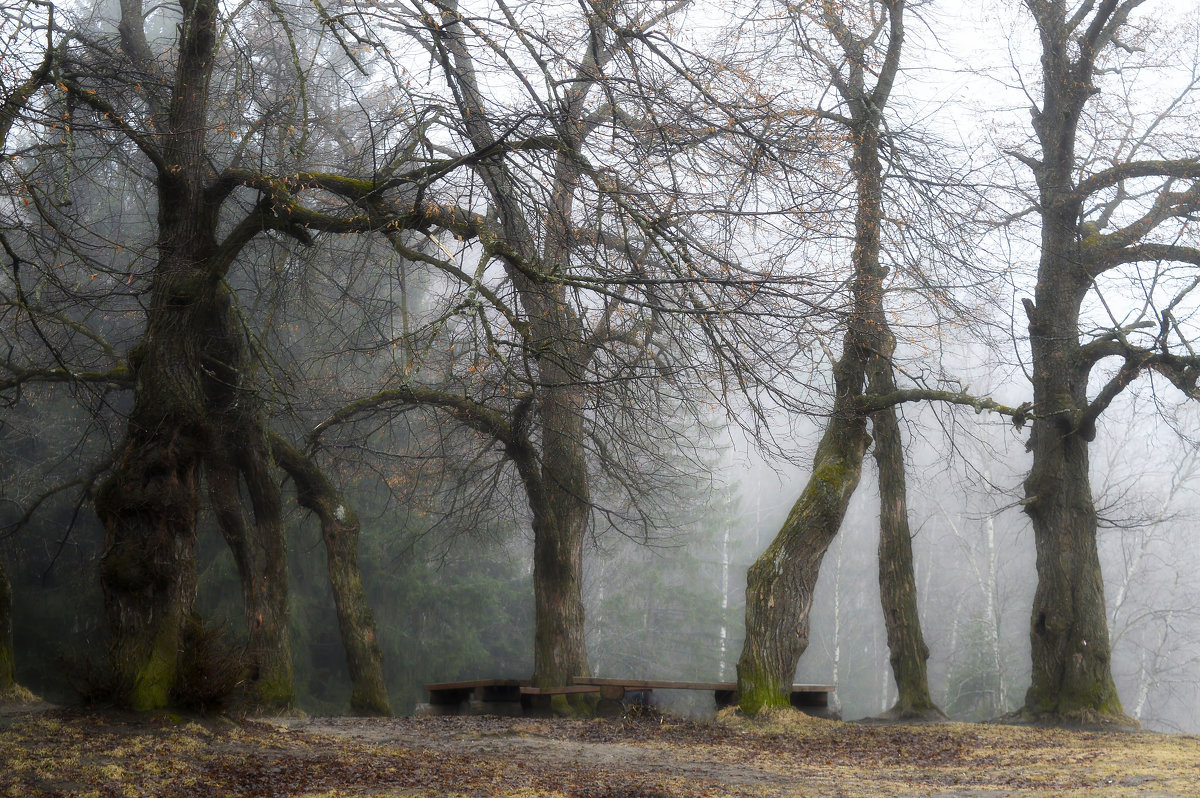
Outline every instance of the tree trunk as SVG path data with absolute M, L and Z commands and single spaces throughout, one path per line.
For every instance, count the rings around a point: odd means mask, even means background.
M 286 553 L 277 488 L 258 463 L 265 451 L 246 452 L 246 480 L 256 509 L 253 523 L 246 516 L 239 487 L 241 473 L 228 457 L 214 454 L 208 458 L 206 472 L 210 503 L 223 535 L 233 554 L 241 583 L 246 624 L 248 681 L 245 698 L 249 708 L 265 711 L 286 710 L 294 705 L 295 691 L 288 625 L 289 610 Z
M 1033 523 L 1038 581 L 1031 617 L 1032 682 L 1026 696 L 1025 709 L 1033 715 L 1072 719 L 1098 714 L 1123 718 L 1123 711 L 1111 674 L 1111 655 L 1102 578 L 1096 539 L 1096 515 L 1089 481 L 1088 442 L 1079 433 L 1065 430 L 1062 415 L 1034 421 L 1031 443 L 1035 463 L 1025 483 L 1025 509 Z M 1042 407 L 1037 384 L 1061 382 L 1050 374 L 1041 374 L 1035 359 L 1035 406 Z
M 357 557 L 359 522 L 356 514 L 345 502 L 321 470 L 298 450 L 277 435 L 270 435 L 271 450 L 280 466 L 286 470 L 296 484 L 298 504 L 316 513 L 320 520 L 327 556 L 329 576 L 352 685 L 350 705 L 354 714 L 385 716 L 391 714 L 374 617 L 366 598 Z
M 547 206 L 522 206 L 523 192 L 502 159 L 488 159 L 477 167 L 506 240 L 519 254 L 520 262 L 506 262 L 505 267 L 516 290 L 528 327 L 525 355 L 528 372 L 536 372 L 529 386 L 541 426 L 541 440 L 536 442 L 525 430 L 517 430 L 508 451 L 521 476 L 533 517 L 535 614 L 534 686 L 566 686 L 572 676 L 588 675 L 582 594 L 582 549 L 591 513 L 583 392 L 592 342 L 559 279 L 535 279 L 529 270 L 536 267 L 550 276 L 568 268 L 577 232 L 573 209 L 580 173 L 582 143 L 591 109 L 588 96 L 600 73 L 595 59 L 606 62 L 616 51 L 605 44 L 589 53 L 571 88 L 563 94 L 562 114 L 555 127 L 560 138 Z M 474 57 L 455 17 L 459 4 L 453 0 L 446 4 L 449 11 L 445 47 L 454 59 L 449 74 L 459 88 L 457 96 L 467 136 L 480 151 L 493 146 L 498 139 L 478 81 Z M 607 31 L 600 25 L 593 28 L 596 45 L 604 42 Z M 521 426 L 525 409 L 514 409 L 514 427 Z M 555 710 L 566 709 L 566 702 L 556 702 Z M 529 213 L 539 218 L 539 223 L 530 223 Z M 581 707 L 578 697 L 570 702 Z
M 0 698 L 13 692 L 16 686 L 12 615 L 12 587 L 2 557 L 0 557 Z
M 737 667 L 740 708 L 750 715 L 768 707 L 790 706 L 790 689 L 799 658 L 807 647 L 813 594 L 822 558 L 838 532 L 861 473 L 863 459 L 869 440 L 864 416 L 844 413 L 831 417 L 815 454 L 812 474 L 774 541 L 748 571 L 746 594 L 746 637 Z M 862 355 L 854 350 L 848 333 L 845 352 L 835 368 L 838 397 L 856 397 L 861 393 L 863 376 Z
M 1084 199 L 1075 191 L 1076 138 L 1083 107 L 1094 93 L 1091 76 L 1096 56 L 1096 41 L 1081 49 L 1063 3 L 1028 4 L 1041 33 L 1044 96 L 1041 109 L 1033 109 L 1033 126 L 1043 152 L 1033 166 L 1038 185 L 1041 223 L 1041 252 L 1034 301 L 1025 300 L 1030 336 L 1035 417 L 1028 446 L 1034 462 L 1025 482 L 1024 508 L 1032 522 L 1036 551 L 1037 585 L 1031 619 L 1032 683 L 1026 695 L 1025 713 L 1042 719 L 1075 721 L 1104 717 L 1137 725 L 1124 716 L 1111 674 L 1111 651 L 1097 543 L 1097 519 L 1090 485 L 1088 447 L 1095 434 L 1095 416 L 1090 412 L 1087 391 L 1092 362 L 1082 357 L 1079 326 L 1081 306 L 1095 279 L 1083 250 Z M 1106 4 L 1085 27 L 1104 36 L 1113 37 L 1112 26 L 1099 24 L 1113 16 L 1115 4 Z M 1082 14 L 1073 19 L 1080 26 Z
M 101 580 L 112 637 L 112 654 L 117 702 L 139 711 L 168 706 L 177 674 L 185 620 L 192 611 L 195 594 L 195 546 L 201 460 L 210 443 L 203 388 L 197 376 L 202 357 L 195 344 L 207 330 L 211 297 L 198 290 L 191 268 L 168 268 L 156 274 L 147 332 L 130 359 L 137 387 L 127 435 L 114 471 L 97 491 L 96 510 L 106 530 L 106 545 L 101 564 Z
M 585 622 L 582 595 L 582 554 L 590 513 L 588 476 L 583 445 L 582 393 L 576 381 L 572 386 L 551 366 L 543 363 L 543 380 L 551 384 L 541 389 L 543 497 L 530 496 L 534 516 L 534 581 L 535 603 L 534 685 L 542 687 L 566 686 L 572 677 L 589 675 L 585 638 Z
M 187 428 L 169 429 L 166 439 L 131 420 L 131 429 L 117 471 L 99 490 L 95 505 L 106 530 L 106 545 L 101 564 L 101 582 L 113 641 L 111 650 L 116 703 L 141 711 L 169 705 L 179 666 L 184 622 L 192 610 L 195 593 L 195 538 L 198 468 L 196 439 Z
M 752 715 L 764 708 L 790 704 L 790 686 L 800 656 L 807 647 L 812 599 L 823 556 L 837 534 L 861 474 L 863 457 L 870 441 L 864 415 L 854 404 L 862 396 L 872 362 L 889 361 L 894 344 L 883 307 L 884 285 L 888 270 L 880 262 L 880 227 L 883 220 L 883 169 L 880 159 L 882 116 L 898 66 L 901 45 L 903 0 L 887 4 L 889 28 L 885 57 L 875 87 L 868 89 L 861 65 L 873 40 L 857 40 L 836 17 L 833 7 L 823 7 L 821 23 L 833 32 L 850 66 L 849 75 L 833 74 L 832 79 L 851 113 L 847 123 L 852 154 L 849 165 L 855 180 L 856 200 L 854 227 L 852 304 L 840 358 L 834 366 L 834 408 L 814 457 L 813 472 L 775 540 L 748 571 L 745 642 L 738 666 L 738 687 L 741 711 Z
M 195 593 L 195 540 L 201 463 L 212 442 L 207 406 L 209 390 L 221 391 L 224 362 L 205 351 L 212 337 L 224 334 L 222 314 L 228 302 L 209 261 L 216 255 L 219 206 L 206 197 L 205 180 L 210 168 L 205 149 L 209 80 L 215 51 L 217 8 L 216 0 L 198 0 L 186 5 L 168 104 L 157 110 L 156 198 L 158 206 L 158 259 L 154 267 L 145 333 L 129 359 L 135 382 L 134 404 L 115 470 L 96 493 L 96 510 L 106 529 L 106 546 L 101 565 L 101 581 L 112 638 L 116 701 L 139 711 L 167 706 L 178 673 L 184 621 L 192 611 Z M 135 65 L 150 71 L 140 2 L 122 4 L 122 47 Z
M 243 697 L 248 709 L 273 712 L 290 709 L 295 703 L 295 683 L 290 650 L 287 549 L 282 517 L 282 504 L 263 421 L 262 399 L 252 377 L 254 369 L 246 351 L 244 330 L 227 289 L 220 285 L 216 292 L 218 326 L 209 335 L 205 353 L 209 370 L 215 374 L 207 391 L 207 407 L 212 428 L 212 444 L 205 460 L 209 502 L 238 568 L 246 623 L 248 679 Z M 248 497 L 253 517 L 247 512 L 243 489 Z
M 926 663 L 929 652 L 924 640 L 919 617 L 910 530 L 908 521 L 903 444 L 895 407 L 872 414 L 875 448 L 874 455 L 878 467 L 880 499 L 879 584 L 892 670 L 898 692 L 897 703 L 885 714 L 896 719 L 946 719 L 932 699 L 928 684 Z M 888 371 L 887 377 L 872 378 L 872 393 L 884 393 L 895 384 L 890 378 L 891 364 L 880 357 L 875 366 L 874 371 Z

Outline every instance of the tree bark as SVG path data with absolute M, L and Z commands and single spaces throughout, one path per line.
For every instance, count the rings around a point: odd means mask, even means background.
M 572 676 L 588 675 L 582 594 L 582 549 L 591 511 L 584 414 L 584 389 L 590 344 L 585 326 L 569 303 L 568 292 L 559 281 L 533 279 L 531 269 L 550 275 L 567 270 L 573 248 L 573 209 L 588 108 L 587 98 L 599 75 L 598 62 L 609 60 L 615 51 L 606 44 L 608 32 L 598 18 L 592 21 L 595 46 L 584 58 L 570 90 L 564 92 L 562 118 L 556 127 L 561 143 L 555 158 L 544 232 L 531 223 L 518 184 L 501 159 L 481 163 L 478 168 L 500 222 L 502 234 L 522 261 L 504 263 L 528 323 L 526 356 L 531 376 L 531 408 L 540 421 L 540 441 L 519 428 L 508 452 L 519 471 L 533 516 L 534 540 L 535 642 L 533 684 L 544 687 L 567 685 Z M 462 122 L 473 145 L 482 151 L 497 141 L 477 78 L 473 57 L 455 22 L 446 28 L 455 33 L 444 42 L 450 57 L 445 64 L 448 76 L 457 86 Z M 514 427 L 522 427 L 526 410 L 519 406 L 513 411 Z M 452 0 L 446 7 L 455 12 L 458 4 Z
M 276 435 L 270 435 L 271 450 L 279 464 L 292 478 L 296 485 L 298 503 L 318 515 L 326 548 L 329 576 L 352 685 L 351 710 L 358 715 L 386 716 L 392 713 L 383 674 L 381 650 L 378 641 L 374 617 L 366 597 L 358 562 L 357 549 L 360 526 L 356 513 L 347 505 L 327 477 L 300 451 Z
M 582 597 L 582 553 L 590 512 L 589 490 L 583 449 L 582 404 L 578 387 L 542 388 L 543 445 L 542 481 L 545 497 L 534 505 L 534 574 L 535 608 L 534 686 L 546 687 L 568 685 L 572 677 L 590 675 L 584 636 L 584 607 Z
M 1025 510 L 1033 525 L 1038 580 L 1031 617 L 1032 681 L 1024 703 L 1026 711 L 1040 717 L 1071 718 L 1090 713 L 1124 716 L 1111 673 L 1111 652 L 1097 540 L 1097 520 L 1090 483 L 1088 451 L 1090 436 L 1073 424 L 1086 404 L 1086 377 L 1067 367 L 1078 344 L 1073 301 L 1062 302 L 1060 298 L 1077 292 L 1052 289 L 1058 281 L 1046 280 L 1046 287 L 1039 283 L 1037 306 L 1029 318 L 1033 350 L 1034 405 L 1040 415 L 1033 423 L 1030 444 L 1034 463 L 1025 481 Z M 1052 256 L 1053 249 L 1047 249 L 1042 262 Z
M 224 296 L 206 262 L 217 253 L 216 232 L 220 207 L 207 199 L 204 184 L 209 168 L 205 147 L 208 88 L 214 50 L 217 7 L 215 0 L 200 0 L 187 6 L 179 34 L 178 57 L 168 103 L 161 107 L 151 98 L 151 110 L 157 112 L 161 149 L 157 154 L 158 259 L 153 272 L 146 330 L 129 359 L 135 382 L 135 400 L 115 470 L 97 492 L 96 509 L 106 529 L 106 546 L 101 565 L 101 582 L 113 638 L 112 651 L 117 701 L 136 710 L 167 706 L 177 676 L 184 621 L 191 612 L 195 594 L 195 537 L 202 459 L 213 443 L 207 417 L 208 391 L 219 390 L 223 361 L 205 351 L 211 335 L 221 335 Z M 122 3 L 122 45 L 132 62 L 149 71 L 140 2 Z
M 230 453 L 211 454 L 207 460 L 206 477 L 210 504 L 237 566 L 242 592 L 247 635 L 247 684 L 244 699 L 249 708 L 270 712 L 289 709 L 295 704 L 295 689 L 288 624 L 289 606 L 286 552 L 277 487 L 262 466 L 265 453 L 260 445 L 244 455 L 245 472 L 231 461 Z M 255 520 L 247 519 L 238 483 L 244 473 L 255 510 Z
M 295 703 L 295 682 L 290 648 L 287 552 L 281 500 L 263 420 L 262 400 L 252 377 L 254 369 L 246 350 L 244 331 L 225 286 L 218 286 L 216 293 L 220 311 L 217 320 L 221 324 L 208 335 L 206 368 L 214 375 L 206 395 L 212 442 L 204 462 L 209 502 L 237 566 L 242 589 L 247 636 L 247 681 L 242 699 L 247 709 L 274 712 L 290 709 Z M 253 516 L 246 511 L 246 496 Z
M 919 616 L 910 529 L 908 521 L 903 443 L 895 407 L 874 413 L 871 418 L 874 435 L 874 456 L 878 467 L 880 499 L 879 584 L 892 670 L 898 692 L 897 702 L 885 715 L 898 719 L 946 719 L 934 702 L 929 689 L 926 664 L 930 652 L 924 640 Z M 872 393 L 887 393 L 894 389 L 890 363 L 880 357 L 873 366 Z
M 850 500 L 860 478 L 863 459 L 869 441 L 864 418 L 856 414 L 834 415 L 829 421 L 814 458 L 813 471 L 799 499 L 792 508 L 779 534 L 748 571 L 746 594 L 746 637 L 737 667 L 740 708 L 747 714 L 755 714 L 765 708 L 789 706 L 791 685 L 799 658 L 807 648 L 813 594 L 822 558 L 838 532 Z M 863 372 L 860 357 L 851 349 L 834 368 L 842 374 L 837 385 L 839 396 L 860 394 Z
M 15 667 L 15 654 L 13 636 L 12 611 L 12 587 L 2 557 L 0 557 L 0 697 L 13 692 L 16 686 Z
M 203 386 L 197 376 L 203 355 L 198 346 L 211 325 L 212 294 L 196 281 L 192 265 L 163 262 L 155 274 L 147 332 L 130 359 L 138 390 L 116 469 L 97 491 L 96 510 L 106 530 L 106 545 L 101 564 L 101 583 L 113 639 L 112 650 L 117 701 L 139 711 L 168 705 L 178 668 L 184 621 L 192 610 L 195 593 L 195 545 L 201 463 L 210 443 Z
M 163 425 L 170 432 L 164 439 L 156 428 L 132 421 L 118 469 L 98 491 L 95 505 L 106 530 L 106 545 L 101 564 L 101 581 L 113 642 L 111 651 L 116 702 L 138 711 L 168 706 L 179 666 L 184 621 L 192 611 L 195 593 L 195 538 L 199 457 L 195 431 L 187 426 Z

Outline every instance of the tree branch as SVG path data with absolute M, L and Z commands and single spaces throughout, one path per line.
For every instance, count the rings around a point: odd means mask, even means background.
M 869 414 L 903 403 L 919 401 L 940 402 L 957 405 L 972 407 L 977 414 L 987 411 L 1011 417 L 1015 426 L 1019 429 L 1031 415 L 1031 403 L 1024 403 L 1017 407 L 1007 406 L 986 397 L 978 397 L 967 393 L 933 389 L 901 389 L 885 394 L 865 394 L 858 397 L 853 403 L 854 412 Z
M 1200 179 L 1200 160 L 1194 159 L 1131 161 L 1098 172 L 1081 181 L 1069 196 L 1080 201 L 1104 189 L 1109 188 L 1127 180 L 1145 177 L 1162 177 L 1182 179 Z

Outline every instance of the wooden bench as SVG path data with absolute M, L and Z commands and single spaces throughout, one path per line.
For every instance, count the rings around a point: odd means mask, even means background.
M 522 714 L 522 688 L 528 687 L 530 681 L 515 679 L 481 679 L 465 681 L 427 684 L 425 688 L 429 694 L 428 713 L 438 715 L 463 714 L 471 712 L 504 715 Z
M 585 685 L 574 685 L 562 687 L 540 688 L 530 686 L 529 680 L 507 679 L 480 679 L 456 682 L 435 683 L 424 685 L 429 694 L 428 706 L 419 709 L 419 714 L 445 715 L 464 714 L 487 714 L 506 715 L 543 714 L 550 712 L 554 695 L 599 694 L 602 688 Z
M 598 714 L 620 714 L 627 698 L 638 696 L 637 703 L 648 703 L 654 690 L 689 690 L 712 691 L 718 709 L 731 705 L 736 695 L 736 682 L 703 682 L 575 677 L 569 687 L 533 688 L 528 680 L 512 679 L 488 679 L 426 684 L 430 703 L 418 710 L 420 714 L 448 715 L 453 714 L 487 714 L 506 715 L 539 714 L 549 712 L 554 695 L 598 694 L 601 699 Z M 793 684 L 790 696 L 791 705 L 807 713 L 822 717 L 833 717 L 828 698 L 836 689 L 834 685 Z
M 644 701 L 656 690 L 691 690 L 712 691 L 718 709 L 732 705 L 738 690 L 736 682 L 700 682 L 603 678 L 597 677 L 577 677 L 572 680 L 574 684 L 591 686 L 600 688 L 602 701 L 615 701 L 625 703 L 626 693 L 640 693 Z M 793 684 L 790 695 L 790 701 L 793 707 L 812 715 L 829 718 L 832 712 L 829 705 L 830 695 L 836 691 L 836 685 Z

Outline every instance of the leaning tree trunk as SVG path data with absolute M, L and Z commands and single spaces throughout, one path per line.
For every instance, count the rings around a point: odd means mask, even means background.
M 357 516 L 319 468 L 299 450 L 273 433 L 270 437 L 271 451 L 279 464 L 292 478 L 296 485 L 298 503 L 318 515 L 326 550 L 330 581 L 352 685 L 351 710 L 358 715 L 391 715 L 391 709 L 383 674 L 381 650 L 378 641 L 374 617 L 365 595 L 357 554 L 360 525 Z
M 879 584 L 892 670 L 898 690 L 897 702 L 886 716 L 898 719 L 946 719 L 933 700 L 928 685 L 926 662 L 930 651 L 924 641 L 919 617 L 910 530 L 908 518 L 903 444 L 895 407 L 875 412 L 871 417 L 880 494 Z M 870 388 L 874 394 L 890 393 L 895 387 L 889 359 L 881 357 L 873 364 Z
M 775 540 L 748 572 L 745 643 L 737 668 L 741 710 L 751 715 L 765 707 L 789 705 L 789 689 L 799 658 L 807 646 L 812 599 L 822 558 L 838 532 L 861 475 L 863 457 L 869 443 L 864 412 L 856 407 L 863 394 L 871 364 L 888 359 L 894 346 L 883 305 L 887 269 L 880 262 L 880 232 L 883 221 L 883 168 L 880 157 L 882 115 L 898 68 L 903 32 L 903 0 L 895 0 L 887 5 L 889 29 L 885 57 L 878 70 L 875 88 L 867 88 L 861 64 L 867 60 L 867 49 L 875 46 L 875 36 L 860 40 L 839 20 L 834 6 L 822 6 L 821 22 L 838 42 L 849 65 L 848 74 L 836 73 L 832 78 L 849 111 L 850 168 L 855 181 L 856 199 L 854 226 L 852 304 L 840 358 L 834 366 L 834 410 L 815 454 L 813 473 Z
M 839 530 L 850 500 L 858 484 L 869 439 L 863 415 L 846 410 L 844 400 L 829 421 L 815 454 L 812 474 L 774 541 L 747 572 L 745 641 L 737 667 L 740 708 L 750 715 L 768 707 L 787 707 L 790 703 L 790 690 L 798 660 L 807 647 L 813 594 L 822 558 Z M 846 351 L 835 367 L 837 396 L 855 398 L 862 392 L 864 354 L 852 344 L 852 334 L 847 335 Z

